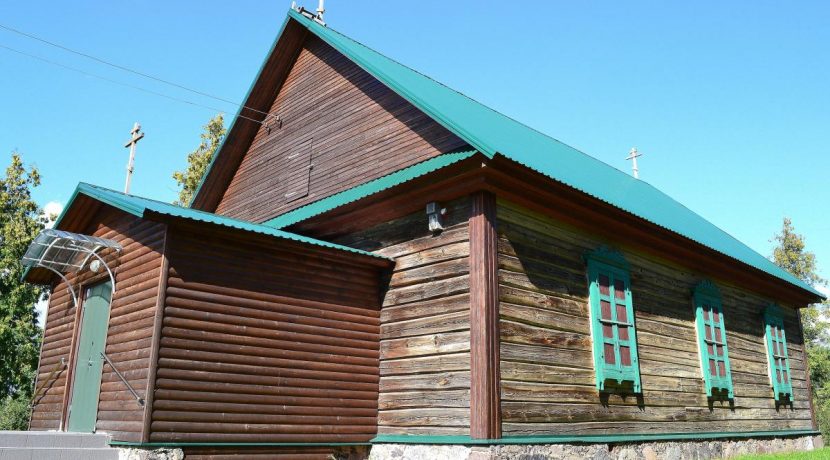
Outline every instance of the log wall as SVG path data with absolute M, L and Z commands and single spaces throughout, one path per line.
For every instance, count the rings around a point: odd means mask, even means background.
M 436 236 L 428 231 L 426 214 L 422 211 L 338 240 L 340 243 L 378 252 L 397 260 L 381 310 L 380 384 L 378 434 L 469 434 L 470 414 L 470 350 L 469 237 L 468 220 L 471 202 L 465 198 L 447 204 L 446 229 Z
M 641 396 L 612 392 L 600 396 L 596 390 L 589 328 L 587 280 L 582 255 L 603 242 L 544 217 L 502 201 L 498 202 L 501 402 L 503 435 L 522 435 L 753 431 L 811 429 L 810 403 L 807 389 L 804 348 L 796 311 L 788 307 L 785 319 L 795 396 L 793 406 L 777 408 L 769 383 L 762 324 L 762 310 L 770 300 L 743 289 L 720 283 L 735 396 L 733 408 L 724 401 L 707 402 L 699 361 L 691 293 L 700 278 L 682 268 L 653 261 L 621 248 L 631 266 L 631 278 L 643 390 Z
M 96 223 L 86 233 L 117 241 L 124 247 L 119 258 L 108 257 L 110 266 L 114 267 L 117 289 L 111 305 L 109 327 L 105 352 L 142 397 L 146 397 L 151 339 L 159 285 L 159 280 L 166 225 L 140 219 L 105 206 L 91 220 Z M 30 428 L 34 430 L 54 430 L 59 428 L 67 397 L 67 378 L 75 365 L 69 361 L 77 339 L 78 315 L 64 283 L 60 282 L 53 287 L 48 308 L 37 385 L 47 389 L 43 396 L 36 397 Z M 104 363 L 96 430 L 110 432 L 116 441 L 141 441 L 143 410 L 108 364 Z M 76 288 L 108 279 L 105 272 L 95 275 L 86 272 L 82 277 L 68 277 Z M 52 374 L 62 357 L 69 365 L 59 372 Z
M 317 37 L 309 35 L 269 111 L 280 118 L 280 122 L 272 121 L 260 127 L 217 207 L 217 213 L 252 221 L 261 222 L 287 211 L 443 153 L 462 147 L 465 143 Z
M 162 324 L 150 438 L 150 442 L 366 442 L 376 435 L 377 418 L 379 343 L 379 268 L 358 264 L 339 252 L 336 257 L 314 247 L 270 241 L 252 241 L 188 227 L 171 227 L 167 253 L 169 270 Z

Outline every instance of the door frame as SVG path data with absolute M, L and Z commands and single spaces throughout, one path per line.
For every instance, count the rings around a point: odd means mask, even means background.
M 87 289 L 97 284 L 107 281 L 106 273 L 77 283 L 79 287 L 78 304 L 75 314 L 72 339 L 70 347 L 70 356 L 68 361 L 66 384 L 64 390 L 64 395 L 61 413 L 60 426 L 58 431 L 68 431 L 69 415 L 69 407 L 70 407 L 75 385 L 75 370 L 78 357 L 78 352 L 80 345 L 81 330 L 83 325 L 83 314 L 86 297 Z M 106 349 L 109 337 L 109 323 L 115 292 L 113 291 L 110 298 L 109 307 L 107 311 L 107 333 L 104 345 L 104 349 Z

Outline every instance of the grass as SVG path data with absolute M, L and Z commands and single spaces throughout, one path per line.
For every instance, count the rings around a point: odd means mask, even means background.
M 824 448 L 806 452 L 794 452 L 770 454 L 745 455 L 733 458 L 736 460 L 826 460 L 824 459 L 830 460 L 830 447 L 826 447 Z

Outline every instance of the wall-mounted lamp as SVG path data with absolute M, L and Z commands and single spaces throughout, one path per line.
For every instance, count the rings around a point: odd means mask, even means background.
M 446 208 L 440 207 L 439 203 L 435 202 L 431 202 L 426 205 L 426 213 L 428 217 L 428 225 L 429 231 L 433 232 L 433 233 L 442 231 L 444 229 L 443 224 L 443 216 L 447 213 Z

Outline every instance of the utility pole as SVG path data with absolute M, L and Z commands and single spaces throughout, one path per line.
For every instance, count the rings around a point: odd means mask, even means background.
M 140 131 L 141 129 L 140 123 L 136 122 L 131 132 L 132 138 L 125 144 L 125 148 L 130 148 L 129 162 L 128 160 L 125 189 L 124 193 L 129 195 L 132 174 L 134 170 L 135 151 L 137 142 L 144 137 L 144 133 Z
M 632 160 L 633 175 L 635 179 L 639 179 L 639 173 L 637 161 L 638 157 L 642 156 L 635 147 L 632 147 L 626 160 Z

